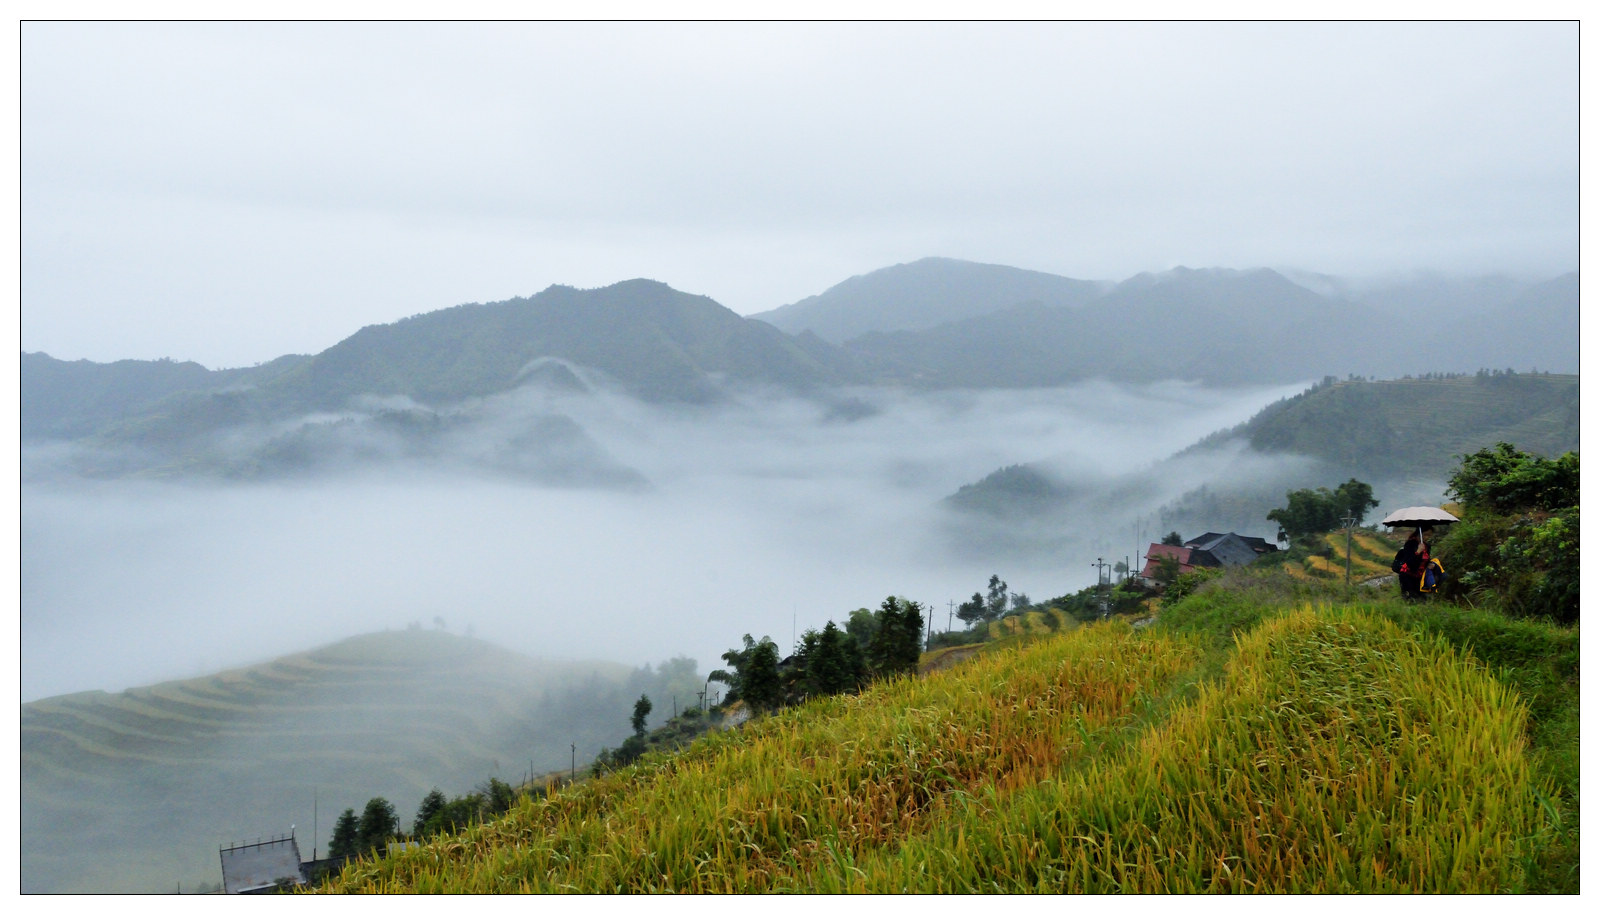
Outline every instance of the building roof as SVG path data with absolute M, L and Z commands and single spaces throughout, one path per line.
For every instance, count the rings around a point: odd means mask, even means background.
M 230 894 L 247 893 L 270 889 L 283 885 L 297 885 L 303 883 L 300 854 L 294 836 L 291 834 L 260 842 L 222 847 L 220 853 L 224 892 Z
M 1162 557 L 1171 557 L 1179 563 L 1179 573 L 1192 571 L 1194 567 L 1191 561 L 1192 550 L 1188 547 L 1181 547 L 1157 543 L 1151 543 L 1146 552 L 1146 563 L 1140 575 L 1144 578 L 1153 580 L 1156 571 L 1159 567 Z
M 1230 537 L 1236 538 L 1246 544 L 1256 553 L 1277 552 L 1277 546 L 1262 538 L 1232 533 L 1209 532 L 1190 540 L 1184 545 L 1192 547 L 1209 550 L 1214 542 Z
M 1185 544 L 1192 548 L 1191 559 L 1198 565 L 1236 566 L 1250 564 L 1258 557 L 1256 551 L 1238 535 L 1233 533 L 1219 534 L 1208 534 L 1204 537 Z M 1205 553 L 1205 558 L 1193 555 L 1197 553 Z

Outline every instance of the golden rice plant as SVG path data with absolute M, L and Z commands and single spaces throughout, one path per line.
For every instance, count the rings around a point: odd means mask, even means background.
M 1109 623 L 981 653 L 958 667 L 927 678 L 899 678 L 859 695 L 820 700 L 703 740 L 676 757 L 661 758 L 538 800 L 524 800 L 504 818 L 381 860 L 351 865 L 331 888 L 359 892 L 755 892 L 817 885 L 815 875 L 847 873 L 852 859 L 895 845 L 971 808 L 977 798 L 998 799 L 1069 772 L 1102 746 L 1116 742 L 1148 699 L 1197 662 L 1200 650 L 1192 641 L 1138 636 L 1126 624 Z
M 970 797 L 959 814 L 916 836 L 785 888 L 867 892 L 1050 892 L 1479 893 L 1517 891 L 1545 824 L 1524 749 L 1525 707 L 1501 682 L 1439 641 L 1420 641 L 1388 622 L 1364 615 L 1307 609 L 1265 622 L 1240 640 L 1225 677 L 1138 741 L 1128 753 L 1002 798 Z

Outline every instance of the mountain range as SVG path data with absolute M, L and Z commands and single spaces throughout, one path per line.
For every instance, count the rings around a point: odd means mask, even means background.
M 1177 269 L 1112 284 L 932 257 L 851 278 L 817 295 L 756 317 L 741 317 L 712 300 L 640 278 L 589 291 L 556 285 L 530 297 L 453 307 L 363 329 L 316 355 L 290 355 L 250 368 L 208 370 L 193 363 L 123 361 L 105 365 L 24 352 L 21 363 L 21 429 L 24 443 L 77 440 L 101 447 L 103 457 L 79 469 L 105 475 L 203 470 L 246 476 L 314 465 L 328 434 L 300 432 L 303 417 L 406 426 L 412 453 L 429 434 L 472 424 L 475 403 L 528 388 L 580 392 L 603 386 L 651 403 L 706 403 L 735 388 L 772 387 L 803 394 L 863 384 L 951 388 L 1020 388 L 1061 385 L 1096 378 L 1127 382 L 1182 379 L 1213 385 L 1279 384 L 1352 373 L 1382 377 L 1495 368 L 1576 372 L 1578 367 L 1578 276 L 1575 272 L 1538 284 L 1495 278 L 1472 281 L 1419 278 L 1360 289 L 1330 277 L 1292 277 L 1272 270 Z M 529 472 L 545 482 L 590 481 L 577 467 L 606 465 L 608 459 L 554 413 L 531 415 L 522 447 L 539 452 L 543 427 L 561 438 Z M 218 457 L 218 440 L 247 425 L 272 431 L 243 456 Z M 609 468 L 602 480 L 626 480 L 627 468 Z M 581 458 L 563 459 L 578 440 Z

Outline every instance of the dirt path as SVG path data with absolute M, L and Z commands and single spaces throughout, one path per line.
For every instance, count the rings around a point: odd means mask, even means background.
M 943 654 L 920 668 L 919 675 L 925 675 L 950 668 L 968 659 L 980 649 L 982 645 L 972 645 L 955 648 Z

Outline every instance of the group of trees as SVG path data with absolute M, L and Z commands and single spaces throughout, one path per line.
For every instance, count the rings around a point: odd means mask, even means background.
M 915 671 L 923 647 L 924 607 L 920 603 L 891 595 L 876 612 L 862 607 L 852 613 L 843 629 L 830 619 L 821 630 L 806 630 L 793 657 L 780 661 L 777 645 L 764 636 L 759 642 L 746 633 L 742 648 L 731 649 L 722 655 L 729 668 L 712 672 L 708 679 L 728 684 L 727 701 L 743 700 L 753 711 L 764 712 L 815 697 L 859 690 L 872 680 Z
M 353 808 L 347 808 L 336 821 L 328 849 L 329 857 L 341 857 L 383 848 L 397 836 L 399 824 L 393 804 L 382 797 L 374 797 L 367 802 L 359 817 Z
M 970 627 L 976 623 L 996 620 L 1009 611 L 1020 612 L 1031 608 L 1031 602 L 1026 594 L 1019 592 L 1008 594 L 1008 584 L 995 573 L 989 580 L 986 596 L 983 592 L 975 592 L 969 600 L 959 605 L 955 615 Z
M 1286 494 L 1287 505 L 1270 511 L 1266 516 L 1268 520 L 1277 522 L 1280 528 L 1279 541 L 1286 542 L 1309 535 L 1336 530 L 1342 525 L 1346 516 L 1352 517 L 1355 525 L 1361 524 L 1368 510 L 1379 505 L 1378 500 L 1372 498 L 1372 486 L 1352 478 L 1331 491 L 1326 488 L 1292 490 Z
M 370 799 L 358 816 L 354 808 L 347 808 L 336 820 L 327 850 L 329 859 L 361 854 L 382 853 L 390 843 L 451 833 L 477 822 L 499 815 L 509 810 L 515 802 L 518 789 L 496 777 L 491 777 L 474 791 L 449 799 L 437 787 L 430 791 L 420 803 L 409 833 L 402 829 L 394 805 L 382 796 Z
M 1513 615 L 1544 616 L 1566 624 L 1579 621 L 1579 455 L 1571 451 L 1551 460 L 1522 451 L 1504 442 L 1463 457 L 1458 471 L 1451 477 L 1447 493 L 1460 503 L 1464 517 L 1436 543 L 1435 551 L 1453 577 L 1446 580 L 1444 595 L 1495 603 Z

